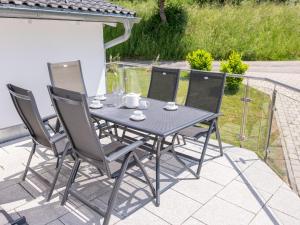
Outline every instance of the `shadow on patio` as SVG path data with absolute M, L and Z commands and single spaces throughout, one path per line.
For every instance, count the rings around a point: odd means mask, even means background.
M 231 224 L 300 224 L 300 200 L 280 178 L 263 162 L 253 152 L 228 145 L 224 146 L 225 153 L 223 157 L 218 157 L 219 153 L 212 140 L 207 152 L 200 180 L 196 179 L 187 171 L 169 154 L 163 155 L 161 173 L 161 188 L 163 193 L 161 197 L 161 204 L 159 208 L 155 207 L 151 198 L 151 193 L 146 184 L 127 175 L 119 193 L 110 224 Z M 64 207 L 60 206 L 65 184 L 70 173 L 73 162 L 70 157 L 65 162 L 51 201 L 46 202 L 47 186 L 30 173 L 25 182 L 20 181 L 31 146 L 30 140 L 22 139 L 1 146 L 0 158 L 1 170 L 0 184 L 1 194 L 0 203 L 2 208 L 14 218 L 25 216 L 29 224 L 100 224 L 103 218 L 71 196 Z M 113 181 L 99 175 L 97 169 L 83 163 L 76 181 L 76 189 L 100 208 L 106 208 Z M 37 156 L 33 159 L 32 167 L 48 179 L 54 176 L 56 162 L 43 148 L 39 148 Z M 186 146 L 177 145 L 176 149 L 192 156 L 199 156 L 200 145 L 189 142 Z M 155 174 L 155 160 L 145 159 L 143 162 L 148 173 L 154 182 Z M 141 172 L 134 167 L 128 172 L 142 178 Z M 193 169 L 197 168 L 197 163 L 186 160 L 187 164 Z

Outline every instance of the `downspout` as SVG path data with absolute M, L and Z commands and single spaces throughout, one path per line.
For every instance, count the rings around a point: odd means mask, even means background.
M 106 52 L 106 50 L 124 42 L 128 40 L 131 34 L 132 28 L 134 25 L 134 24 L 139 22 L 140 20 L 140 18 L 136 18 L 136 20 L 128 20 L 128 19 L 121 22 L 123 25 L 125 30 L 124 34 L 104 44 L 105 54 Z M 105 70 L 105 78 L 106 76 L 106 68 Z M 107 61 L 106 60 L 106 56 L 104 60 Z M 105 66 L 106 64 L 106 62 L 105 61 Z
M 132 28 L 134 24 L 139 22 L 140 20 L 140 18 L 135 18 L 135 20 L 129 19 L 125 19 L 121 22 L 123 25 L 125 30 L 124 34 L 112 40 L 105 43 L 104 44 L 104 54 L 105 52 L 104 63 L 105 67 L 106 67 L 106 50 L 124 42 L 128 40 L 131 34 Z M 106 79 L 106 72 L 107 74 L 106 68 L 104 68 L 104 75 L 105 73 L 104 79 Z M 99 91 L 98 89 L 97 93 L 101 93 L 100 89 Z M 105 91 L 106 93 L 106 90 Z
M 106 50 L 117 45 L 122 43 L 128 40 L 131 34 L 132 28 L 136 21 L 128 20 L 124 20 L 124 22 L 122 22 L 123 26 L 124 26 L 125 30 L 124 34 L 104 44 L 104 46 L 105 50 Z

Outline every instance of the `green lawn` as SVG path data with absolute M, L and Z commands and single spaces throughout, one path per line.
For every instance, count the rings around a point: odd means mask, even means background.
M 250 87 L 250 98 L 253 100 L 249 103 L 245 133 L 245 140 L 241 141 L 239 136 L 241 127 L 243 111 L 243 103 L 241 99 L 244 95 L 244 84 L 237 94 L 232 95 L 227 93 L 223 96 L 222 111 L 223 115 L 220 119 L 220 128 L 222 137 L 222 141 L 236 146 L 240 146 L 251 150 L 257 153 L 259 157 L 263 158 L 266 139 L 268 119 L 268 110 L 270 98 L 267 94 Z M 142 97 L 147 95 L 150 82 L 150 70 L 143 68 L 128 68 L 124 70 L 118 69 L 117 75 L 113 75 L 113 72 L 108 72 L 107 79 L 107 86 L 108 92 L 110 92 L 121 84 L 126 90 L 126 92 L 132 92 L 141 93 Z M 274 122 L 272 131 L 271 143 L 272 153 L 269 162 L 276 172 L 283 177 L 285 176 L 285 169 L 282 161 L 283 157 L 279 133 L 275 122 Z M 187 92 L 188 84 L 188 73 L 183 71 L 181 75 L 177 97 L 177 104 L 184 104 Z M 123 81 L 125 77 L 126 82 Z
M 157 7 L 157 0 L 130 1 L 126 0 L 115 0 L 116 3 L 136 11 L 138 16 L 142 19 L 140 23 L 135 25 L 129 40 L 108 50 L 108 55 L 120 55 L 123 60 L 125 58 L 154 60 L 159 55 L 161 60 L 184 60 L 188 52 L 198 49 L 204 49 L 212 53 L 214 59 L 225 59 L 231 50 L 235 50 L 242 53 L 245 60 L 288 60 L 300 58 L 300 4 L 284 3 L 280 4 L 273 2 L 256 4 L 261 1 L 243 1 L 241 5 L 237 6 L 228 4 L 224 6 L 216 5 L 210 5 L 202 6 L 191 0 L 166 0 L 167 7 L 166 11 L 169 21 L 167 25 L 162 25 L 160 22 Z M 124 31 L 121 25 L 116 28 L 105 26 L 105 41 L 107 41 L 119 35 Z

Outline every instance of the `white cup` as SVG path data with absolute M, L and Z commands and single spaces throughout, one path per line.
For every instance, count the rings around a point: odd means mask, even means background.
M 166 107 L 169 108 L 175 108 L 176 107 L 176 103 L 174 102 L 167 102 L 167 103 Z
M 143 112 L 139 110 L 135 110 L 133 113 L 133 114 L 135 117 L 139 117 L 143 116 Z
M 148 109 L 150 105 L 150 102 L 145 100 L 141 100 L 139 103 L 139 108 L 142 109 Z
M 96 106 L 97 107 L 102 105 L 100 101 L 101 100 L 92 100 L 92 105 Z
M 101 94 L 96 96 L 95 95 L 94 100 L 95 100 L 102 101 L 100 100 L 105 100 L 106 99 L 104 94 Z

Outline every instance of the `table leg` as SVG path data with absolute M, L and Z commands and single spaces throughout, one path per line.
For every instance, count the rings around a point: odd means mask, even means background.
M 200 158 L 197 170 L 197 175 L 200 176 L 200 174 L 202 166 L 206 152 L 206 151 L 210 137 L 210 136 L 212 132 L 213 128 L 215 125 L 216 120 L 214 119 L 211 123 L 209 127 L 209 129 L 207 133 L 206 137 L 202 151 L 201 158 Z
M 162 144 L 163 139 L 162 138 L 158 138 L 157 142 L 156 157 L 156 191 L 155 189 L 156 193 L 156 200 L 155 204 L 158 208 L 160 204 L 160 152 Z

